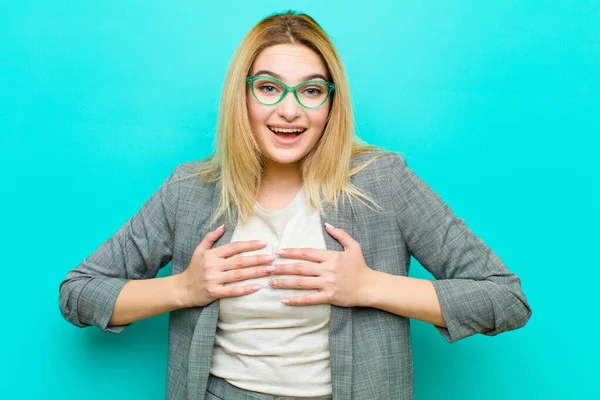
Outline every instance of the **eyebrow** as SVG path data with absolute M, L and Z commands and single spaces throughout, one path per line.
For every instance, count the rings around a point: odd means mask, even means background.
M 256 76 L 259 75 L 268 75 L 280 80 L 283 81 L 283 78 L 278 74 L 274 72 L 267 70 L 260 70 L 253 74 Z M 313 74 L 305 76 L 300 79 L 303 81 L 308 81 L 312 80 L 316 78 L 319 78 L 325 81 L 329 80 L 323 75 L 319 73 L 315 73 L 317 74 Z

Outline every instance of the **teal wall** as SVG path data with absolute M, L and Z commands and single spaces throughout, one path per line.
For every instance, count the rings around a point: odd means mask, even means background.
M 202 158 L 211 151 L 218 101 L 227 64 L 242 36 L 265 15 L 291 7 L 309 13 L 328 30 L 345 61 L 353 94 L 358 132 L 364 140 L 403 153 L 414 170 L 520 275 L 534 313 L 526 328 L 495 337 L 475 336 L 450 345 L 429 325 L 412 323 L 417 399 L 599 399 L 597 362 L 590 353 L 597 347 L 598 311 L 595 278 L 598 271 L 599 188 L 597 157 L 600 132 L 600 6 L 598 1 L 371 1 L 367 2 L 279 1 L 219 1 L 206 4 L 193 1 L 56 1 L 5 1 L 0 10 L 0 151 L 2 219 L 2 336 L 0 397 L 8 399 L 164 399 L 167 356 L 167 316 L 161 316 L 135 324 L 119 336 L 92 329 L 78 329 L 63 321 L 58 310 L 58 286 L 65 274 L 122 225 L 180 162 Z M 415 263 L 412 276 L 430 277 Z

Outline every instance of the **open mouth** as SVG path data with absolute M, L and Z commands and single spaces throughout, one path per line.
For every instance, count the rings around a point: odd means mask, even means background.
M 279 128 L 268 126 L 269 130 L 274 133 L 274 134 L 280 138 L 289 140 L 297 137 L 306 131 L 306 129 L 302 128 L 295 128 L 291 129 L 283 128 Z

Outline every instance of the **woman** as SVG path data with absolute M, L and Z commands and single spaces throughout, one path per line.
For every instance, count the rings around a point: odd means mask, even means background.
M 222 97 L 215 155 L 206 161 L 182 164 L 134 217 L 67 276 L 60 288 L 60 307 L 65 318 L 78 326 L 94 325 L 111 332 L 119 332 L 134 321 L 167 312 L 171 313 L 167 398 L 172 399 L 304 398 L 413 399 L 413 366 L 409 333 L 409 318 L 430 322 L 450 343 L 476 333 L 493 335 L 525 325 L 531 313 L 518 279 L 442 200 L 408 168 L 402 156 L 359 144 L 354 133 L 349 91 L 341 60 L 324 30 L 309 16 L 290 12 L 269 17 L 255 26 L 242 41 L 230 65 Z M 407 278 L 411 254 L 436 277 L 435 281 Z M 173 276 L 153 278 L 171 260 Z

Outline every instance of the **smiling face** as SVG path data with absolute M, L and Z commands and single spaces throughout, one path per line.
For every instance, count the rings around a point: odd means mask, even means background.
M 297 163 L 311 151 L 322 135 L 327 122 L 331 101 L 331 96 L 320 107 L 313 109 L 305 108 L 298 103 L 293 93 L 289 93 L 277 104 L 270 106 L 261 104 L 253 95 L 248 85 L 248 108 L 251 125 L 261 151 L 267 162 L 272 167 L 277 165 Z M 302 82 L 313 80 L 330 81 L 327 70 L 319 55 L 305 46 L 296 44 L 283 44 L 269 47 L 263 50 L 256 58 L 250 72 L 251 77 L 257 75 L 276 78 L 289 86 L 295 86 Z M 261 89 L 267 93 L 272 92 L 274 88 L 266 86 Z M 307 95 L 313 95 L 312 89 L 308 88 Z

